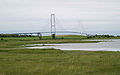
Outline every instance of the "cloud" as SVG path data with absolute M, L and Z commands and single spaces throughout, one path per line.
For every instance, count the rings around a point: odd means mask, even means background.
M 58 30 L 63 30 L 67 28 L 73 31 L 77 28 L 78 32 L 79 30 L 78 24 L 77 26 L 78 20 L 82 20 L 83 24 L 85 25 L 87 29 L 91 31 L 96 29 L 96 33 L 98 29 L 98 27 L 105 26 L 107 26 L 106 27 L 100 29 L 105 31 L 110 28 L 112 32 L 113 31 L 116 29 L 118 30 L 120 22 L 119 23 L 120 17 L 120 1 L 118 0 L 0 0 L 0 31 L 14 31 L 18 30 L 20 31 L 29 30 L 33 31 L 38 30 L 43 31 L 44 29 L 41 28 L 45 28 L 46 31 L 47 30 L 49 30 L 50 23 L 49 21 L 51 12 L 56 14 L 56 18 L 60 21 L 62 25 L 58 24 Z M 111 29 L 110 27 L 106 28 L 110 25 L 111 25 Z M 8 27 L 12 26 L 11 27 L 11 28 Z M 23 26 L 24 28 L 24 29 L 22 28 Z M 41 29 L 38 29 L 39 28 Z

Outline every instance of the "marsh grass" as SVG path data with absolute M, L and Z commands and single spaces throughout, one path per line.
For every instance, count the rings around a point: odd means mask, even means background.
M 0 48 L 17 48 L 15 47 L 19 48 L 17 47 L 22 47 L 22 45 L 31 44 L 47 44 L 60 43 L 96 43 L 101 41 L 83 41 L 80 39 L 45 39 L 39 40 L 38 37 L 7 37 L 5 38 L 3 39 L 5 40 L 0 40 Z
M 12 50 L 0 50 L 0 75 L 118 75 L 120 74 L 119 69 L 120 71 L 120 52 L 102 52 L 98 51 L 94 52 L 88 51 L 64 51 L 53 49 L 16 49 Z
M 0 75 L 119 75 L 120 73 L 120 52 L 114 52 L 108 51 L 110 52 L 100 51 L 62 51 L 58 49 L 30 49 L 20 48 L 24 46 L 21 45 L 31 44 L 35 44 L 54 43 L 91 43 L 95 43 L 100 41 L 83 41 L 79 39 L 53 39 L 47 39 L 39 40 L 38 37 L 29 37 L 25 38 L 20 37 L 14 38 L 7 37 L 0 41 Z

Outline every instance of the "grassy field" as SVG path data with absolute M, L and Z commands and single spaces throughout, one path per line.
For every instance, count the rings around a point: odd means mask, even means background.
M 52 49 L 28 49 L 30 50 L 22 49 L 12 49 L 8 50 L 0 50 L 0 75 L 119 75 L 120 73 L 120 56 L 120 52 L 99 52 L 81 51 L 64 51 Z
M 5 40 L 0 40 L 0 48 L 17 48 L 15 47 L 19 48 L 17 47 L 22 47 L 22 45 L 31 44 L 43 44 L 58 43 L 96 43 L 100 41 L 85 41 L 81 40 L 82 37 L 78 36 L 74 36 L 74 38 L 73 39 L 69 39 L 72 38 L 67 36 L 63 38 L 67 38 L 65 39 L 60 39 L 61 36 L 56 38 L 57 39 L 50 39 L 50 36 L 44 36 L 42 40 L 41 40 L 37 37 L 8 37 L 2 38 Z M 79 39 L 77 38 L 79 37 Z
M 45 43 L 95 43 L 100 41 L 83 41 L 80 39 L 84 37 L 77 38 L 80 36 L 74 36 L 73 35 L 74 39 L 69 39 L 72 38 L 68 36 L 64 36 L 65 39 L 58 39 L 62 36 L 56 36 L 59 38 L 55 39 L 49 39 L 48 40 L 49 36 L 44 36 L 45 39 L 39 40 L 39 38 L 37 37 L 26 37 L 7 37 L 0 41 L 0 75 L 120 75 L 120 52 L 112 52 L 94 51 L 63 51 L 56 49 L 24 49 L 22 45 L 30 44 Z

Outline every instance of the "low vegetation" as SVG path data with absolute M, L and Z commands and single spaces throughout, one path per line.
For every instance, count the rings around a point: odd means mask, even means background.
M 41 40 L 37 37 L 2 37 L 0 41 L 0 75 L 119 75 L 120 73 L 119 68 L 120 70 L 120 52 L 112 52 L 94 51 L 64 51 L 57 49 L 26 49 L 21 46 L 23 45 L 30 44 L 34 44 L 43 43 L 41 44 L 48 43 L 95 43 L 100 41 L 82 41 L 82 39 L 88 39 L 86 36 L 75 36 L 71 35 L 71 37 L 69 36 L 63 35 L 65 36 L 57 36 L 56 39 L 51 39 L 50 36 L 44 36 Z M 92 38 L 88 38 L 90 39 Z
M 84 41 L 80 39 L 60 39 L 58 38 L 54 39 L 50 39 L 49 36 L 44 36 L 44 39 L 41 39 L 40 41 L 39 37 L 4 37 L 3 40 L 0 40 L 0 48 L 17 48 L 23 46 L 21 45 L 32 44 L 45 44 L 58 43 L 96 43 L 101 41 Z
M 119 68 L 120 70 L 120 52 L 101 52 L 79 51 L 64 51 L 53 49 L 28 49 L 30 50 L 24 49 L 12 49 L 8 50 L 10 49 L 6 50 L 0 50 L 0 75 L 119 75 L 120 73 Z

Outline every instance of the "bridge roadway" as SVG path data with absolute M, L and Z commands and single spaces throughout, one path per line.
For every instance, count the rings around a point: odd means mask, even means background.
M 24 33 L 13 33 L 16 34 L 21 35 L 25 35 L 32 34 L 30 35 L 34 34 L 37 34 L 42 35 L 42 33 L 52 33 L 50 32 L 26 32 Z M 90 35 L 90 34 L 79 32 L 67 31 L 56 31 L 56 33 L 71 33 L 84 35 Z
M 11 34 L 24 35 L 33 35 L 34 34 L 40 38 L 38 39 L 42 39 L 42 34 L 45 33 L 50 33 L 51 35 L 51 32 L 28 32 L 24 33 L 11 33 Z M 90 34 L 79 32 L 67 31 L 56 31 L 56 33 L 70 33 L 74 34 L 87 35 L 92 35 Z M 52 36 L 52 38 L 56 38 L 54 37 Z M 7 34 L 7 33 L 6 32 L 6 34 Z

